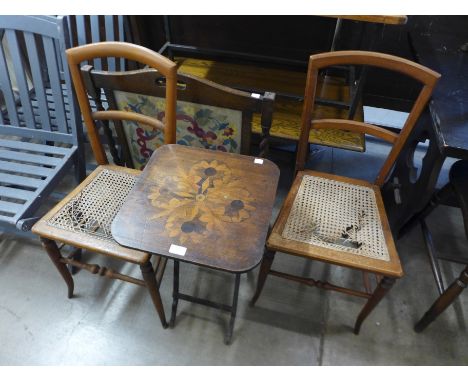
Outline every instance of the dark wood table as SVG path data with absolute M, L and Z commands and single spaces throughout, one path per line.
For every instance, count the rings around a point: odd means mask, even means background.
M 442 76 L 434 91 L 430 107 L 434 122 L 440 133 L 441 142 L 446 156 L 458 158 L 468 159 L 468 30 L 466 26 L 468 22 L 468 16 L 454 16 L 453 21 L 452 30 L 435 34 L 430 34 L 421 32 L 412 36 L 418 62 L 439 72 Z
M 447 157 L 462 159 L 468 159 L 468 30 L 466 26 L 468 16 L 450 16 L 450 30 L 433 33 L 429 30 L 416 30 L 411 35 L 417 62 L 443 74 L 436 86 L 428 109 L 402 151 L 388 182 L 384 187 L 383 194 L 390 223 L 394 232 L 403 234 L 415 225 L 421 218 L 429 213 L 431 201 L 442 165 Z M 425 160 L 419 165 L 413 165 L 414 150 L 418 143 L 427 142 Z M 434 24 L 438 22 L 437 19 L 445 16 L 434 16 Z
M 174 260 L 174 282 L 171 326 L 175 323 L 178 300 L 184 300 L 209 306 L 230 312 L 231 317 L 225 338 L 225 343 L 230 343 L 236 314 L 240 275 L 257 266 L 261 261 L 275 197 L 279 174 L 279 168 L 269 160 L 240 155 L 176 145 L 165 145 L 155 151 L 147 165 L 112 224 L 112 236 L 121 245 L 164 256 Z M 235 274 L 235 284 L 233 300 L 231 306 L 210 301 L 179 292 L 179 265 L 180 261 Z

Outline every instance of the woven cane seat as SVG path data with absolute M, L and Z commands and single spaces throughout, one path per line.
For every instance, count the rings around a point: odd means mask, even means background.
M 272 249 L 364 270 L 370 270 L 382 274 L 401 275 L 402 272 L 383 206 L 379 188 L 372 184 L 358 180 L 310 171 L 304 171 L 298 175 L 269 238 L 267 245 Z
M 348 252 L 357 255 L 389 261 L 389 256 L 384 237 L 378 209 L 376 203 L 375 194 L 372 188 L 320 177 L 304 175 L 282 235 L 286 239 L 298 241 L 324 247 Z
M 139 171 L 111 165 L 100 166 L 81 184 L 33 227 L 33 232 L 43 237 L 84 248 L 138 264 L 142 264 L 149 260 L 149 254 L 120 246 L 113 238 L 111 234 L 111 224 L 121 207 L 136 181 Z

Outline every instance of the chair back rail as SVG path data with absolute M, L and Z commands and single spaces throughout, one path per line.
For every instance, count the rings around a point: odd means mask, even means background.
M 231 132 L 230 127 L 240 129 L 240 135 L 235 134 L 234 140 L 236 144 L 229 143 L 225 148 L 244 154 L 250 154 L 252 121 L 253 113 L 261 113 L 264 139 L 260 142 L 260 156 L 264 156 L 268 147 L 266 143 L 268 130 L 271 126 L 271 115 L 273 111 L 274 94 L 257 95 L 234 89 L 191 75 L 177 73 L 177 100 L 181 102 L 178 108 L 177 119 L 181 121 L 177 131 L 178 138 L 185 142 L 188 126 L 194 127 L 199 113 L 210 112 L 214 113 L 210 117 L 217 121 L 215 135 L 220 143 L 226 138 L 223 134 Z M 152 108 L 137 110 L 142 113 L 159 114 L 156 105 L 165 94 L 166 79 L 163 74 L 153 69 L 144 69 L 121 72 L 113 72 L 96 70 L 92 66 L 86 65 L 81 68 L 88 93 L 93 99 L 98 107 L 103 110 L 102 94 L 105 94 L 109 109 L 120 110 L 135 107 L 123 101 L 133 97 L 140 102 L 152 104 Z M 125 126 L 115 121 L 116 132 L 122 149 L 123 158 L 119 160 L 131 166 L 144 166 L 144 159 L 159 142 L 159 137 L 152 135 L 150 147 L 146 146 L 146 142 L 142 142 L 141 130 L 134 140 L 130 134 L 134 134 L 134 127 Z M 192 135 L 193 140 L 190 144 L 197 146 L 202 138 Z M 135 139 L 139 144 L 140 150 L 130 147 Z M 230 111 L 241 114 L 237 117 L 230 118 Z M 211 144 L 204 148 L 220 149 L 215 144 Z M 111 153 L 117 153 L 117 149 L 109 146 Z M 242 126 L 237 126 L 236 118 Z M 224 125 L 218 124 L 221 119 Z
M 165 90 L 166 102 L 164 136 L 165 143 L 175 143 L 176 115 L 176 87 L 177 81 L 176 64 L 165 57 L 149 49 L 133 44 L 122 42 L 100 42 L 68 49 L 66 53 L 79 104 L 87 127 L 93 151 L 98 164 L 107 164 L 108 161 L 93 118 L 93 115 L 86 90 L 84 79 L 79 67 L 82 62 L 101 57 L 107 58 L 112 57 L 124 58 L 144 64 L 162 73 L 166 79 L 166 92 Z M 137 116 L 130 117 L 131 114 L 142 116 L 139 113 L 127 112 L 126 119 L 141 118 Z M 103 119 L 105 114 L 97 114 Z
M 301 132 L 296 160 L 296 171 L 304 169 L 308 147 L 308 137 L 311 128 L 329 128 L 356 131 L 375 136 L 390 142 L 393 146 L 374 183 L 381 187 L 384 183 L 404 144 L 420 115 L 430 98 L 432 91 L 440 76 L 437 72 L 411 61 L 398 57 L 382 53 L 358 51 L 337 51 L 335 52 L 323 53 L 310 56 L 305 92 L 305 99 L 302 117 Z M 398 72 L 408 76 L 420 82 L 423 86 L 401 131 L 398 135 L 384 131 L 384 129 L 369 124 L 352 121 L 340 120 L 312 120 L 312 111 L 315 103 L 317 82 L 319 70 L 336 65 L 367 65 Z
M 133 121 L 145 124 L 150 126 L 155 129 L 164 130 L 164 124 L 160 121 L 156 119 L 142 114 L 130 112 L 115 110 L 107 110 L 105 111 L 97 111 L 92 113 L 93 119 L 98 120 L 122 120 Z

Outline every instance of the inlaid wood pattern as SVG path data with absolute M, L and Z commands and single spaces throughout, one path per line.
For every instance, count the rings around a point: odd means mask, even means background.
M 260 262 L 273 206 L 279 174 L 277 166 L 266 159 L 255 162 L 253 157 L 207 150 L 179 145 L 166 145 L 156 150 L 126 201 L 117 215 L 112 226 L 112 233 L 116 241 L 123 245 L 201 265 L 233 272 L 244 272 L 254 267 Z M 182 256 L 175 255 L 169 251 L 172 244 L 185 247 L 187 252 Z

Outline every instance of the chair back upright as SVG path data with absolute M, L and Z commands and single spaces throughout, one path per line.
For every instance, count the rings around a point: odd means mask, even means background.
M 376 52 L 356 51 L 335 51 L 310 56 L 307 76 L 299 142 L 295 168 L 296 172 L 304 169 L 308 151 L 308 139 L 311 128 L 324 129 L 338 129 L 368 134 L 384 140 L 392 144 L 392 148 L 387 157 L 374 182 L 377 186 L 382 187 L 392 167 L 421 113 L 429 100 L 435 85 L 440 77 L 440 74 L 426 67 L 400 57 Z M 377 126 L 359 121 L 339 119 L 312 119 L 312 113 L 316 97 L 317 83 L 320 70 L 333 66 L 344 66 L 346 65 L 367 65 L 398 72 L 417 80 L 422 84 L 422 88 L 400 133 L 398 134 Z
M 176 64 L 167 58 L 149 49 L 133 44 L 122 42 L 99 42 L 68 49 L 66 53 L 75 90 L 80 107 L 87 129 L 94 155 L 98 164 L 107 164 L 108 162 L 95 122 L 97 120 L 103 121 L 118 120 L 134 121 L 148 125 L 155 129 L 160 129 L 164 131 L 164 144 L 176 143 L 176 97 L 177 75 Z M 88 61 L 103 57 L 107 58 L 116 57 L 138 62 L 156 70 L 166 77 L 166 95 L 165 118 L 164 123 L 155 118 L 131 111 L 113 110 L 92 110 L 80 65 L 84 61 Z

